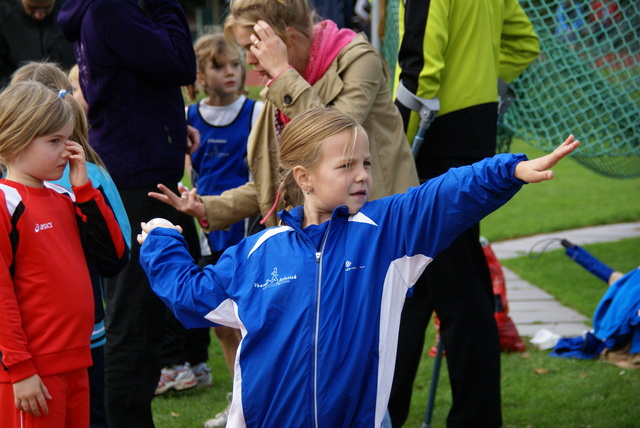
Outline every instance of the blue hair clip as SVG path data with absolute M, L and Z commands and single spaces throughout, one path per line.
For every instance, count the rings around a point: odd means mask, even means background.
M 65 97 L 69 92 L 66 90 L 62 89 L 58 91 L 60 92 L 58 93 L 61 98 L 64 99 Z

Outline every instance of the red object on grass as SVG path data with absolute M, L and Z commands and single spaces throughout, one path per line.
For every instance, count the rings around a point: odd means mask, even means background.
M 495 301 L 495 318 L 499 334 L 500 348 L 501 352 L 522 352 L 526 351 L 526 347 L 519 334 L 515 325 L 508 314 L 508 304 L 505 278 L 500 264 L 496 256 L 491 247 L 488 243 L 483 243 L 483 251 L 489 267 Z M 439 340 L 439 330 L 440 322 L 436 314 L 434 314 L 434 322 L 436 329 L 435 345 L 429 350 L 428 356 L 435 357 Z M 443 356 L 447 354 L 443 352 Z

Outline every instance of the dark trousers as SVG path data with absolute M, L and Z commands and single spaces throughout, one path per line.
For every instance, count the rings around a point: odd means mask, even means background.
M 104 378 L 104 346 L 99 346 L 91 349 L 92 360 L 93 364 L 88 368 L 88 372 L 90 389 L 90 428 L 106 428 L 107 426 L 104 399 L 104 389 L 105 385 Z
M 166 329 L 161 354 L 161 367 L 183 364 L 188 361 L 192 367 L 208 360 L 208 348 L 211 342 L 210 335 L 211 328 L 198 328 L 186 329 L 175 317 L 172 313 L 168 312 L 165 319 Z
M 487 266 L 478 238 L 478 226 L 468 230 L 434 259 L 414 286 L 413 297 L 407 298 L 402 314 L 395 372 L 389 407 L 393 427 L 401 427 L 407 419 L 415 376 L 421 359 L 424 354 L 424 337 L 433 309 L 440 319 L 440 337 L 445 348 L 453 401 L 447 420 L 447 427 L 495 427 L 501 425 L 500 397 L 500 362 L 498 333 L 494 318 L 493 294 Z
M 104 289 L 106 304 L 106 316 L 105 320 L 107 340 L 105 347 L 105 398 L 108 422 L 110 426 L 122 428 L 142 428 L 154 426 L 151 409 L 151 401 L 160 376 L 160 355 L 165 329 L 164 320 L 168 309 L 152 291 L 147 278 L 139 262 L 140 247 L 137 241 L 137 235 L 140 231 L 140 223 L 156 217 L 163 217 L 175 224 L 182 226 L 185 236 L 195 236 L 196 232 L 194 223 L 192 218 L 178 212 L 170 206 L 147 196 L 149 191 L 158 191 L 154 186 L 141 188 L 119 189 L 132 229 L 130 260 L 123 270 L 115 277 L 105 280 Z
M 499 338 L 494 316 L 494 300 L 489 270 L 479 239 L 479 224 L 462 233 L 446 250 L 437 255 L 414 286 L 413 297 L 406 299 L 402 314 L 399 335 L 398 351 L 389 407 L 393 428 L 401 427 L 407 419 L 415 376 L 423 353 L 424 335 L 432 313 L 435 309 L 440 321 L 440 336 L 444 346 L 452 391 L 452 405 L 447 418 L 447 427 L 497 427 L 502 425 L 500 388 L 500 361 Z M 416 164 L 420 178 L 424 181 L 444 173 L 451 168 L 470 164 L 494 153 L 496 129 L 496 103 L 490 103 L 469 108 L 438 117 L 427 131 L 423 147 L 416 159 Z

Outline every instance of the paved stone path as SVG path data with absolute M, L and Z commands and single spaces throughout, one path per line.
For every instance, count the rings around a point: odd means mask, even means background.
M 544 328 L 562 336 L 577 336 L 591 328 L 590 319 L 572 309 L 562 305 L 551 295 L 538 287 L 520 278 L 512 271 L 503 266 L 507 289 L 507 296 L 509 304 L 509 315 L 514 322 L 521 336 L 533 337 L 535 333 Z M 547 239 L 557 238 L 566 239 L 577 245 L 582 245 L 600 242 L 609 242 L 634 237 L 640 237 L 640 222 L 598 226 L 557 232 L 490 244 L 499 260 L 527 255 L 534 246 L 536 251 L 543 250 L 539 243 Z M 545 251 L 563 249 L 558 240 L 547 247 Z

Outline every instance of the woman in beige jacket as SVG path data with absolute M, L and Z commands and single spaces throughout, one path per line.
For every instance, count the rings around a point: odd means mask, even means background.
M 314 24 L 316 15 L 307 0 L 235 0 L 231 5 L 231 13 L 225 23 L 225 34 L 229 37 L 233 36 L 246 53 L 246 61 L 268 81 L 261 94 L 265 104 L 259 119 L 254 125 L 248 143 L 248 161 L 253 181 L 217 196 L 198 196 L 195 189 L 181 188 L 182 198 L 161 185 L 157 187 L 164 193 L 149 193 L 153 197 L 172 205 L 177 209 L 198 218 L 205 231 L 220 230 L 235 222 L 261 213 L 265 226 L 277 225 L 276 209 L 285 208 L 286 204 L 278 195 L 279 172 L 278 153 L 278 134 L 290 119 L 309 108 L 324 106 L 338 110 L 360 122 L 369 135 L 374 185 L 371 199 L 404 192 L 410 187 L 419 185 L 414 161 L 403 128 L 402 120 L 388 88 L 387 74 L 379 54 L 363 36 L 346 29 L 338 29 L 332 21 L 326 20 Z

